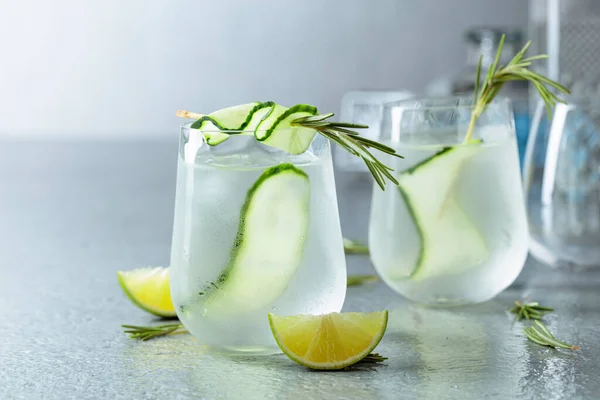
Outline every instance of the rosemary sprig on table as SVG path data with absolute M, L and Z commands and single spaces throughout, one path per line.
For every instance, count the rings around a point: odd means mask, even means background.
M 171 323 L 173 324 L 168 324 L 156 326 L 145 326 L 125 325 L 121 325 L 121 327 L 125 328 L 124 332 L 128 334 L 130 338 L 137 339 L 144 341 L 162 336 L 174 334 L 179 334 L 188 333 L 188 332 L 181 323 Z
M 343 242 L 344 250 L 346 254 L 369 254 L 369 247 L 357 241 L 352 240 L 344 237 Z
M 509 310 L 512 313 L 517 314 L 517 322 L 524 318 L 528 320 L 532 319 L 537 320 L 541 319 L 544 315 L 555 310 L 553 308 L 541 306 L 538 302 L 521 303 L 518 300 L 514 302 L 515 306 Z
M 390 172 L 394 170 L 381 162 L 368 150 L 372 148 L 376 149 L 382 152 L 396 157 L 403 158 L 392 148 L 361 136 L 353 129 L 363 129 L 369 127 L 366 125 L 340 122 L 325 121 L 335 115 L 333 113 L 319 115 L 302 117 L 293 121 L 291 125 L 296 125 L 308 128 L 313 128 L 319 133 L 337 144 L 353 155 L 361 158 L 365 163 L 367 167 L 382 190 L 385 190 L 385 178 L 397 185 L 398 182 Z
M 564 101 L 554 94 L 548 86 L 566 94 L 570 93 L 568 89 L 563 86 L 559 83 L 528 69 L 534 61 L 549 58 L 545 54 L 524 58 L 525 54 L 531 45 L 531 41 L 527 42 L 523 48 L 519 51 L 506 66 L 499 65 L 500 58 L 505 38 L 504 34 L 500 41 L 495 59 L 488 69 L 486 76 L 480 88 L 480 82 L 482 66 L 482 57 L 480 57 L 477 70 L 473 102 L 473 108 L 469 125 L 464 141 L 470 140 L 477 120 L 503 87 L 507 81 L 527 81 L 531 82 L 542 98 L 545 104 L 549 117 L 551 116 L 551 108 L 558 102 L 564 103 Z
M 581 346 L 574 346 L 558 340 L 553 335 L 544 324 L 537 320 L 535 320 L 533 325 L 523 329 L 528 339 L 538 344 L 543 346 L 547 346 L 555 348 L 560 348 L 574 350 L 579 350 Z
M 375 275 L 349 275 L 347 278 L 347 285 L 348 287 L 353 286 L 358 286 L 363 284 L 377 281 L 379 278 Z
M 365 357 L 358 362 L 358 363 L 352 365 L 363 364 L 372 364 L 379 363 L 383 362 L 389 358 L 379 355 L 381 354 L 375 353 L 370 353 Z

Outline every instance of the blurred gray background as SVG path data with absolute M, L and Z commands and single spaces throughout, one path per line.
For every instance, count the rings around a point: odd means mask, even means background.
M 304 0 L 300 2 L 288 0 L 153 1 L 133 0 L 60 0 L 52 1 L 20 0 L 0 0 L 0 135 L 15 137 L 106 137 L 175 135 L 179 121 L 173 116 L 176 109 L 184 108 L 199 112 L 208 112 L 226 106 L 258 100 L 270 100 L 289 105 L 300 102 L 315 104 L 324 111 L 338 111 L 342 94 L 351 89 L 407 89 L 418 93 L 430 81 L 441 74 L 461 68 L 465 61 L 464 30 L 471 26 L 490 25 L 526 28 L 528 2 L 521 0 Z

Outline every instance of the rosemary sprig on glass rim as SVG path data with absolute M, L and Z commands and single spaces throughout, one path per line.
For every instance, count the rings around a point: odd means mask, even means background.
M 531 45 L 531 41 L 528 41 L 525 45 L 512 59 L 506 66 L 498 65 L 505 39 L 505 35 L 502 35 L 495 58 L 488 70 L 485 78 L 480 88 L 480 82 L 482 66 L 482 56 L 480 56 L 477 69 L 473 102 L 473 108 L 469 125 L 465 138 L 465 142 L 469 141 L 472 135 L 477 120 L 503 87 L 507 81 L 527 81 L 531 82 L 541 97 L 545 104 L 549 117 L 551 117 L 551 108 L 558 102 L 563 103 L 565 102 L 551 91 L 548 86 L 566 94 L 570 94 L 570 91 L 559 83 L 528 69 L 534 61 L 549 58 L 545 54 L 524 58 L 525 54 Z
M 515 306 L 509 310 L 512 314 L 517 314 L 517 322 L 524 318 L 528 320 L 532 319 L 537 320 L 541 319 L 544 315 L 555 310 L 553 308 L 541 306 L 538 302 L 521 303 L 518 300 L 514 302 Z
M 291 125 L 296 125 L 308 128 L 312 128 L 325 137 L 331 140 L 343 148 L 349 153 L 362 159 L 378 184 L 382 190 L 385 190 L 385 178 L 398 186 L 398 182 L 390 172 L 394 170 L 387 166 L 377 159 L 368 149 L 373 148 L 382 152 L 400 158 L 404 158 L 392 148 L 362 136 L 353 129 L 364 129 L 369 127 L 367 125 L 339 122 L 325 121 L 334 116 L 334 113 L 327 114 L 302 117 L 293 121 Z
M 556 348 L 560 348 L 574 350 L 579 350 L 580 346 L 571 345 L 567 343 L 558 340 L 554 336 L 548 329 L 544 324 L 537 320 L 535 320 L 533 325 L 524 329 L 524 333 L 525 333 L 528 339 L 540 345 L 545 346 Z
M 326 138 L 334 142 L 343 148 L 351 154 L 362 159 L 373 176 L 375 180 L 382 190 L 385 190 L 385 178 L 397 186 L 398 182 L 391 173 L 394 169 L 387 166 L 377 159 L 369 150 L 372 148 L 395 157 L 402 158 L 393 148 L 361 136 L 355 129 L 367 129 L 368 125 L 330 121 L 325 121 L 334 116 L 334 113 L 325 114 L 303 117 L 293 120 L 291 124 L 294 125 L 313 129 Z M 178 117 L 196 119 L 204 117 L 203 114 L 182 110 L 178 110 L 176 114 Z

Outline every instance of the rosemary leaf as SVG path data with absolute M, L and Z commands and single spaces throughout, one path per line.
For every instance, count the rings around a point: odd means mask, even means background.
M 524 332 L 529 340 L 541 345 L 556 348 L 560 348 L 574 350 L 579 350 L 581 346 L 575 346 L 558 340 L 554 336 L 548 329 L 544 324 L 536 320 L 533 325 L 527 328 L 524 328 Z
M 371 353 L 359 361 L 355 364 L 353 365 L 364 364 L 374 364 L 383 362 L 389 358 L 379 355 L 381 354 L 375 353 Z
M 147 326 L 125 325 L 120 325 L 125 328 L 124 332 L 128 334 L 130 338 L 137 339 L 144 341 L 154 338 L 158 337 L 172 334 L 187 333 L 182 323 L 174 323 L 172 324 L 168 324 L 156 326 Z
M 347 285 L 348 287 L 353 286 L 358 286 L 363 284 L 377 281 L 379 278 L 375 275 L 349 275 L 347 278 Z
M 343 242 L 344 250 L 346 254 L 368 254 L 369 250 L 367 246 L 357 241 L 352 240 L 344 237 Z
M 333 113 L 322 115 L 297 118 L 291 124 L 313 129 L 324 136 L 328 139 L 334 142 L 353 155 L 359 157 L 363 160 L 379 186 L 384 190 L 386 179 L 395 184 L 398 184 L 397 180 L 389 173 L 392 169 L 384 164 L 367 149 L 372 148 L 379 150 L 392 156 L 402 158 L 395 150 L 389 147 L 372 140 L 362 137 L 358 133 L 348 128 L 357 129 L 367 128 L 367 125 L 325 121 L 334 115 Z
M 481 54 L 479 58 L 477 69 L 475 85 L 474 92 L 474 97 L 473 104 L 476 104 L 478 99 L 478 95 L 480 83 L 481 72 L 483 55 Z
M 540 306 L 539 302 L 522 303 L 518 301 L 514 301 L 515 306 L 509 310 L 512 313 L 517 314 L 517 322 L 524 318 L 528 320 L 532 319 L 537 320 L 542 318 L 546 313 L 554 311 L 554 308 Z
M 543 59 L 547 59 L 550 57 L 546 54 L 542 54 L 540 55 L 532 56 L 524 59 L 521 61 L 526 62 L 527 62 L 539 60 Z
M 373 177 L 382 190 L 384 190 L 385 184 L 382 177 L 381 176 L 380 172 L 374 167 L 372 162 L 365 160 L 364 162 L 371 173 Z
M 331 122 L 330 125 L 336 127 L 343 127 L 359 129 L 365 129 L 369 127 L 368 125 L 351 123 L 337 122 Z

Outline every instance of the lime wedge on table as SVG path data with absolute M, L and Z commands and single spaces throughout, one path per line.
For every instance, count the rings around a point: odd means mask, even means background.
M 335 313 L 323 315 L 313 315 L 279 316 L 269 313 L 269 320 L 272 332 L 281 350 L 292 360 L 304 366 L 315 369 L 341 369 L 356 363 L 368 355 L 378 345 L 386 330 L 388 319 L 388 310 L 376 312 L 366 313 L 359 312 Z
M 169 269 L 161 267 L 140 268 L 129 271 L 118 271 L 117 273 L 119 282 L 125 293 L 132 302 L 142 309 L 155 315 L 162 317 L 175 317 L 176 313 L 171 299 L 170 288 Z

